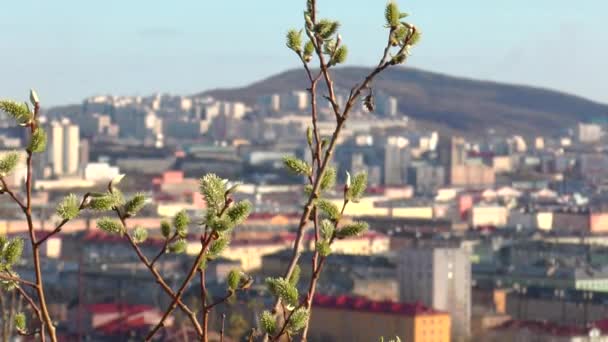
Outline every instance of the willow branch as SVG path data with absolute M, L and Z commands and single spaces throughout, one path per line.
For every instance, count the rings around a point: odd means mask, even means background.
M 25 212 L 27 208 L 24 204 L 8 186 L 6 182 L 3 177 L 0 177 L 0 183 L 2 186 L 2 190 L 10 196 L 19 206 Z
M 198 335 L 202 336 L 203 331 L 193 311 L 177 297 L 175 293 L 156 269 L 148 260 L 139 247 L 129 234 L 125 234 L 127 240 L 132 248 L 136 253 L 139 259 L 150 272 L 166 294 L 170 296 L 173 300 L 177 300 L 177 303 L 180 308 L 186 315 L 192 323 Z M 121 214 L 120 209 L 116 208 L 114 209 L 125 230 L 127 230 L 126 218 Z
M 47 240 L 53 236 L 61 231 L 64 225 L 68 223 L 71 219 L 63 219 L 56 227 L 55 229 L 40 240 L 36 242 L 36 245 L 39 246 L 41 245 Z M 79 206 L 78 210 L 81 211 L 84 209 L 87 201 L 90 196 L 90 193 L 86 193 L 83 197 Z
M 0 279 L 6 280 L 9 281 L 13 281 L 29 286 L 33 288 L 36 288 L 37 286 L 35 283 L 25 280 L 19 277 L 17 277 L 11 274 L 7 275 L 2 273 L 0 273 Z
M 164 323 L 169 316 L 170 316 L 177 306 L 179 301 L 183 295 L 187 286 L 188 286 L 196 273 L 202 260 L 205 255 L 207 248 L 213 239 L 213 234 L 210 234 L 208 238 L 203 242 L 203 246 L 191 268 L 186 278 L 181 285 L 171 303 L 163 315 L 161 319 L 157 324 L 150 332 L 146 337 L 145 341 L 150 341 L 155 334 L 163 327 L 164 327 Z
M 178 235 L 177 233 L 173 233 L 175 234 L 170 238 L 165 240 L 164 244 L 162 248 L 159 252 L 153 259 L 150 264 L 152 267 L 156 263 L 159 258 L 163 256 L 166 252 L 168 245 L 176 239 Z

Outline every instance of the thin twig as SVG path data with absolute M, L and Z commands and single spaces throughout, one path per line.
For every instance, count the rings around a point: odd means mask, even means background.
M 177 299 L 178 306 L 188 317 L 192 323 L 198 335 L 202 337 L 203 331 L 194 312 L 186 305 L 182 302 L 181 298 L 177 298 L 176 295 L 155 267 L 151 265 L 147 258 L 143 253 L 138 245 L 137 245 L 129 234 L 125 234 L 127 240 L 137 255 L 140 260 L 152 274 L 157 282 L 165 292 L 173 299 Z M 125 230 L 127 230 L 126 218 L 121 214 L 120 209 L 116 208 L 114 209 Z
M 159 252 L 152 260 L 150 264 L 151 266 L 155 266 L 154 265 L 158 259 L 166 253 L 168 245 L 176 239 L 178 235 L 177 233 L 173 233 L 175 234 L 170 238 L 165 240 L 164 244 L 162 248 Z
M 212 241 L 213 235 L 210 235 L 208 239 L 204 242 L 203 247 L 197 256 L 196 260 L 192 265 L 190 270 L 186 278 L 181 285 L 171 303 L 163 315 L 161 319 L 157 324 L 150 332 L 146 337 L 145 341 L 150 341 L 155 334 L 163 327 L 166 320 L 171 314 L 177 306 L 179 301 L 184 293 L 186 288 L 189 284 L 196 273 L 202 260 L 205 255 L 206 250 L 209 245 Z
M 200 251 L 191 267 L 191 268 L 186 278 L 182 283 L 169 306 L 166 310 L 161 319 L 153 328 L 146 337 L 146 341 L 151 340 L 154 335 L 163 327 L 166 320 L 173 312 L 188 286 L 196 274 L 200 269 L 200 265 L 212 241 L 218 237 L 216 232 L 212 232 L 208 233 L 208 227 L 205 225 L 204 232 L 200 238 L 202 246 Z M 208 315 L 208 311 L 203 309 L 203 327 L 202 333 L 203 341 L 208 335 L 208 330 L 206 324 L 206 315 Z M 229 193 L 225 193 L 225 202 L 223 207 L 218 216 L 222 216 L 232 202 L 232 200 L 228 197 Z M 203 276 L 203 284 L 204 282 L 204 274 Z
M 64 219 L 57 225 L 55 229 L 40 240 L 36 242 L 36 245 L 39 246 L 41 245 L 50 238 L 61 231 L 64 225 L 70 221 L 70 219 Z M 84 209 L 88 198 L 90 197 L 90 193 L 86 193 L 83 197 L 78 209 L 80 211 Z
M 223 312 L 222 317 L 220 333 L 220 342 L 224 342 L 224 338 L 225 324 L 226 314 L 224 313 Z
M 6 280 L 9 281 L 13 281 L 35 288 L 38 286 L 35 283 L 25 280 L 19 277 L 15 277 L 15 276 L 11 274 L 7 275 L 0 273 L 0 279 Z
M 9 194 L 10 197 L 18 204 L 20 208 L 24 211 L 26 210 L 26 206 L 23 203 L 16 195 L 8 186 L 3 177 L 0 177 L 0 183 L 4 192 Z

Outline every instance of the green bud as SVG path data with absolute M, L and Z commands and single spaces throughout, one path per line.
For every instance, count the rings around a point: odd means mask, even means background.
M 73 194 L 70 194 L 64 198 L 59 204 L 56 209 L 56 214 L 60 217 L 65 220 L 70 220 L 75 218 L 79 215 L 80 211 L 80 205 L 77 197 Z
M 325 257 L 331 254 L 331 247 L 328 241 L 324 240 L 322 241 L 318 241 L 315 247 L 316 247 L 316 251 L 318 252 L 320 256 Z
M 164 220 L 161 223 L 161 233 L 165 238 L 169 238 L 169 237 L 171 233 L 171 227 L 170 223 Z
M 321 180 L 320 186 L 321 190 L 326 190 L 331 188 L 335 185 L 337 173 L 335 168 L 333 167 L 327 167 L 325 171 Z
M 3 156 L 0 159 L 0 177 L 3 177 L 8 175 L 12 173 L 15 169 L 19 162 L 20 158 L 20 154 L 16 151 L 12 151 L 7 153 Z
M 241 279 L 241 272 L 238 270 L 234 269 L 229 272 L 229 273 L 227 277 L 227 283 L 229 291 L 233 292 L 237 290 L 239 286 Z
M 344 45 L 342 45 L 336 50 L 330 62 L 330 66 L 331 65 L 343 64 L 346 60 L 348 55 L 348 48 Z
M 6 113 L 10 116 L 17 121 L 18 124 L 23 125 L 31 122 L 33 118 L 33 114 L 32 113 L 26 104 L 16 102 L 7 100 L 0 100 L 0 110 Z
M 180 254 L 186 252 L 187 247 L 187 243 L 185 239 L 180 238 L 173 242 L 168 248 L 171 253 Z
M 146 202 L 146 198 L 144 194 L 138 193 L 131 199 L 126 203 L 124 208 L 126 213 L 130 216 L 134 216 L 145 206 Z
M 335 229 L 334 223 L 329 220 L 326 219 L 321 222 L 320 233 L 321 233 L 321 237 L 325 240 L 330 240 L 333 236 Z
M 367 172 L 362 172 L 355 175 L 352 180 L 345 195 L 345 199 L 349 201 L 357 203 L 361 198 L 365 191 L 367 187 Z
M 19 331 L 24 332 L 26 329 L 26 323 L 27 323 L 25 314 L 21 312 L 15 315 L 14 320 L 15 328 Z
M 188 231 L 188 227 L 190 223 L 190 219 L 188 215 L 186 214 L 185 210 L 181 210 L 183 211 L 178 212 L 174 218 L 173 220 L 173 224 L 179 237 L 184 238 L 187 236 Z
M 39 98 L 37 93 L 34 89 L 30 89 L 30 101 L 32 104 L 33 105 L 37 105 L 39 102 Z
M 9 240 L 4 249 L 3 254 L 3 258 L 6 264 L 11 265 L 19 261 L 22 255 L 24 244 L 24 240 L 20 238 L 16 238 Z
M 307 142 L 310 147 L 314 146 L 313 145 L 313 130 L 310 126 L 308 127 L 307 128 L 307 133 L 306 131 L 307 138 Z
M 221 237 L 211 243 L 208 254 L 209 258 L 214 258 L 219 256 L 228 246 L 230 242 L 230 240 L 226 237 Z
M 278 297 L 290 307 L 294 308 L 298 305 L 299 299 L 299 294 L 297 288 L 288 281 L 283 278 L 267 278 L 266 283 L 268 288 L 274 295 Z
M 343 227 L 336 232 L 336 238 L 341 239 L 358 236 L 368 230 L 369 226 L 366 222 L 357 221 L 347 225 Z
M 421 38 L 422 33 L 418 30 L 416 29 L 411 36 L 408 41 L 408 45 L 414 46 L 414 45 L 418 44 Z
M 239 201 L 226 210 L 226 214 L 235 226 L 236 225 L 240 224 L 246 220 L 252 210 L 252 206 L 250 202 L 246 200 L 242 201 Z
M 286 156 L 283 158 L 283 162 L 286 168 L 291 172 L 295 174 L 301 175 L 305 175 L 310 176 L 312 173 L 312 168 L 309 164 L 304 161 L 292 156 Z
M 133 241 L 137 244 L 145 242 L 145 241 L 148 237 L 148 230 L 141 226 L 137 226 L 134 230 L 132 235 Z
M 309 40 L 304 46 L 304 50 L 303 57 L 304 59 L 307 63 L 311 61 L 314 53 L 315 49 L 313 42 Z
M 41 127 L 37 127 L 35 131 L 33 133 L 29 144 L 27 150 L 32 153 L 40 153 L 45 151 L 47 142 L 47 136 L 45 130 Z
M 301 269 L 299 265 L 296 265 L 292 273 L 289 278 L 289 283 L 294 286 L 297 286 L 298 283 L 301 275 Z
M 286 44 L 288 48 L 299 54 L 301 53 L 302 45 L 301 35 L 302 31 L 298 31 L 294 29 L 292 29 L 287 32 L 286 37 Z
M 99 211 L 108 211 L 113 209 L 120 201 L 119 195 L 115 195 L 110 193 L 106 193 L 101 196 L 96 196 L 91 198 L 88 204 L 88 207 L 94 210 Z
M 288 332 L 293 335 L 297 333 L 303 329 L 306 325 L 308 321 L 309 312 L 305 307 L 301 307 L 296 310 L 291 316 L 288 323 L 287 328 Z
M 339 22 L 326 19 L 321 19 L 317 24 L 314 29 L 316 33 L 318 33 L 321 38 L 325 40 L 330 38 L 332 36 L 337 32 L 340 26 Z
M 224 205 L 225 201 L 226 185 L 223 179 L 214 174 L 208 174 L 201 178 L 200 183 L 200 193 L 204 198 L 206 202 L 208 207 L 214 211 L 219 212 Z
M 107 233 L 112 234 L 117 234 L 122 236 L 124 232 L 124 228 L 121 222 L 119 222 L 111 218 L 107 217 L 103 217 L 97 220 L 97 227 Z
M 274 315 L 269 311 L 264 311 L 261 316 L 260 319 L 260 325 L 265 333 L 271 335 L 275 333 L 276 333 L 277 328 L 277 324 Z
M 329 201 L 324 199 L 320 199 L 316 201 L 316 205 L 318 209 L 322 211 L 328 218 L 334 221 L 338 220 L 341 216 L 340 210 L 336 205 Z
M 387 25 L 388 26 L 394 29 L 398 27 L 400 23 L 401 15 L 401 13 L 397 4 L 395 1 L 391 0 L 387 5 L 385 9 L 385 17 Z

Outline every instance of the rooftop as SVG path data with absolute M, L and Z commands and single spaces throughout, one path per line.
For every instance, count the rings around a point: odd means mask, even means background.
M 313 306 L 318 307 L 340 310 L 388 314 L 404 316 L 416 316 L 445 315 L 446 313 L 425 306 L 419 302 L 413 303 L 403 303 L 388 301 L 373 301 L 363 297 L 341 296 L 336 297 L 323 295 L 316 295 L 313 300 Z

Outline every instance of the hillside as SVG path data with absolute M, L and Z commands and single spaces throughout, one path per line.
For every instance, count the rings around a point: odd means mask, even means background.
M 398 98 L 400 110 L 423 125 L 469 134 L 479 132 L 483 129 L 493 128 L 497 130 L 527 135 L 544 134 L 558 134 L 582 121 L 601 116 L 608 117 L 608 105 L 597 103 L 580 97 L 546 89 L 461 78 L 409 68 L 395 68 L 383 74 L 374 83 L 375 88 Z M 306 88 L 305 76 L 302 70 L 291 70 L 241 88 L 212 90 L 202 93 L 219 99 L 244 101 L 252 104 L 258 96 Z M 334 78 L 338 87 L 347 87 L 362 79 L 369 70 L 365 68 L 348 67 L 334 70 Z

